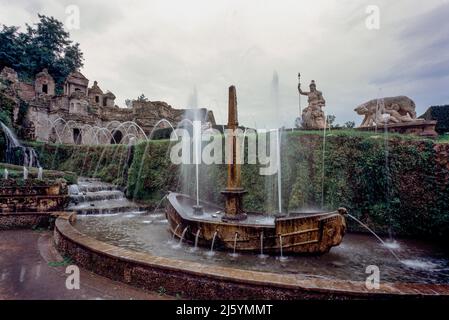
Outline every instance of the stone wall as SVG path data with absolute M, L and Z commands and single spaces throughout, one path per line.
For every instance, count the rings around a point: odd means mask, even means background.
M 35 185 L 34 180 L 28 180 L 23 184 L 19 184 L 14 180 L 11 179 L 7 180 L 2 180 L 2 185 L 0 188 L 0 210 L 2 213 L 15 212 L 38 212 L 59 211 L 64 209 L 68 203 L 68 193 L 66 183 L 62 181 L 57 181 L 49 185 L 42 185 L 40 182 Z
M 204 108 L 195 110 L 177 109 L 162 101 L 133 101 L 131 108 L 121 108 L 115 105 L 115 95 L 111 92 L 103 93 L 95 80 L 93 87 L 88 87 L 89 80 L 78 71 L 72 72 L 64 83 L 64 95 L 55 95 L 55 82 L 46 69 L 37 74 L 33 84 L 19 81 L 17 74 L 13 69 L 4 68 L 0 74 L 0 80 L 5 83 L 1 93 L 17 101 L 14 111 L 14 120 L 15 124 L 22 123 L 24 119 L 19 119 L 20 102 L 26 104 L 28 108 L 25 120 L 36 131 L 27 135 L 39 141 L 71 144 L 75 143 L 84 144 L 111 143 L 113 130 L 125 122 L 133 122 L 140 126 L 148 137 L 155 127 L 160 128 L 166 128 L 170 126 L 164 119 L 168 121 L 174 128 L 185 117 L 215 124 L 213 113 Z M 119 137 L 131 136 L 122 125 Z M 128 143 L 129 138 L 122 140 L 122 143 Z M 75 138 L 81 136 L 80 140 Z M 135 132 L 141 131 L 136 129 Z
M 69 200 L 67 186 L 64 181 L 58 180 L 49 184 L 39 180 L 34 180 L 30 179 L 19 184 L 16 179 L 3 180 L 0 189 L 0 230 L 23 228 L 50 228 L 56 216 L 62 214 L 67 205 Z

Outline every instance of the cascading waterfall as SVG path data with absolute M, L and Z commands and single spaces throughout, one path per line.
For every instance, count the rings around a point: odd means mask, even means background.
M 38 157 L 35 151 L 32 147 L 26 147 L 22 145 L 12 130 L 6 126 L 3 122 L 0 122 L 0 126 L 5 135 L 6 139 L 6 162 L 12 164 L 17 164 L 22 165 L 28 167 L 40 167 Z M 17 159 L 16 150 L 21 150 L 23 155 L 22 159 Z
M 6 181 L 8 178 L 9 173 L 7 169 L 5 167 L 3 177 Z

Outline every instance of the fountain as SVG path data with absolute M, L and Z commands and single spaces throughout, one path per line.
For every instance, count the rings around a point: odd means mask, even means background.
M 343 238 L 346 228 L 346 221 L 344 216 L 348 212 L 343 208 L 330 212 L 307 213 L 303 212 L 291 213 L 287 216 L 281 214 L 268 219 L 263 213 L 247 212 L 243 209 L 242 198 L 246 192 L 241 183 L 241 165 L 235 160 L 239 158 L 241 150 L 234 130 L 238 128 L 236 88 L 232 85 L 229 89 L 228 118 L 228 136 L 226 142 L 230 151 L 227 167 L 227 186 L 222 192 L 225 198 L 225 207 L 223 216 L 215 213 L 224 210 L 220 207 L 180 193 L 170 192 L 167 198 L 166 216 L 169 223 L 169 229 L 175 237 L 180 237 L 176 232 L 179 227 L 188 228 L 183 238 L 189 243 L 196 243 L 201 246 L 207 246 L 234 251 L 253 252 L 264 251 L 268 253 L 276 254 L 282 251 L 282 254 L 291 253 L 324 253 L 329 251 L 331 247 L 339 245 Z M 281 211 L 281 202 L 279 198 L 279 211 Z M 234 237 L 238 233 L 239 241 Z
M 6 126 L 3 122 L 0 122 L 0 126 L 4 133 L 6 138 L 6 162 L 12 164 L 16 164 L 25 166 L 30 167 L 40 167 L 38 157 L 35 151 L 32 147 L 26 147 L 22 145 L 12 130 Z M 17 159 L 16 150 L 20 150 L 23 155 L 22 159 Z
M 280 132 L 279 128 L 276 132 L 277 144 L 277 155 L 276 159 L 277 163 L 277 174 L 278 202 L 278 213 L 281 214 L 282 212 L 282 182 L 281 155 L 280 157 L 281 150 L 280 152 L 281 146 Z
M 198 246 L 198 240 L 200 231 L 198 228 L 198 230 L 195 237 L 194 249 L 196 250 Z

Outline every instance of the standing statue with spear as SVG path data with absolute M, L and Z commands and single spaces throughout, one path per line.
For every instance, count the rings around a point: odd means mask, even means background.
M 299 115 L 295 120 L 295 126 L 298 128 L 302 128 L 302 115 L 301 98 L 301 94 L 298 95 L 299 101 L 298 99 L 299 105 Z M 298 73 L 298 91 L 300 88 L 300 73 Z
M 324 129 L 326 125 L 325 117 L 324 113 L 322 109 L 325 105 L 325 101 L 323 97 L 322 92 L 316 89 L 316 85 L 314 80 L 312 80 L 310 86 L 309 85 L 310 91 L 308 92 L 302 91 L 301 87 L 300 78 L 300 73 L 298 73 L 298 81 L 299 103 L 301 122 L 302 127 L 309 130 Z M 301 95 L 304 95 L 308 97 L 308 106 L 302 110 L 301 107 Z

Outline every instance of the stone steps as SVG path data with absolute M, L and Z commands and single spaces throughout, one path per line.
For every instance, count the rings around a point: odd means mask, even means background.
M 110 191 L 86 192 L 82 192 L 79 194 L 75 195 L 71 195 L 71 202 L 75 204 L 81 203 L 84 202 L 88 202 L 104 200 L 111 200 L 124 199 L 124 193 L 118 190 L 112 190 Z
M 67 209 L 81 215 L 113 214 L 122 213 L 135 213 L 140 214 L 146 212 L 146 208 L 138 205 L 126 199 L 125 194 L 112 184 L 102 182 L 98 179 L 86 178 L 79 178 L 78 185 L 71 186 L 70 200 L 71 204 Z

